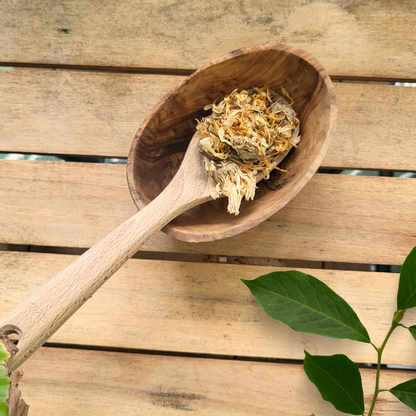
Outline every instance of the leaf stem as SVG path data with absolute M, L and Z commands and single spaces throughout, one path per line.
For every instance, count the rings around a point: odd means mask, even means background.
M 381 346 L 377 351 L 378 354 L 377 367 L 376 377 L 375 390 L 368 416 L 371 416 L 375 405 L 378 394 L 381 391 L 385 391 L 385 389 L 379 389 L 380 373 L 381 363 L 381 359 L 383 351 L 387 342 L 395 328 L 400 325 L 397 321 L 393 320 L 390 328 Z

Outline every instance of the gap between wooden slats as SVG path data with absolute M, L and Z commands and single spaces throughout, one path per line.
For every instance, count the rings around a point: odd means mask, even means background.
M 240 278 L 251 279 L 270 272 L 287 268 L 214 264 L 193 263 L 132 259 L 116 273 L 49 341 L 53 343 L 120 349 L 161 351 L 199 354 L 303 360 L 303 350 L 307 349 L 311 354 L 326 354 L 345 353 L 355 362 L 374 363 L 377 359 L 375 350 L 368 344 L 345 340 L 331 340 L 324 337 L 298 333 L 271 318 L 262 310 Z M 398 274 L 316 269 L 301 269 L 323 281 L 350 303 L 368 330 L 374 345 L 380 346 L 388 330 L 395 310 L 398 281 Z M 76 258 L 70 255 L 12 252 L 0 252 L 0 280 L 2 292 L 8 295 L 0 297 L 0 316 L 4 315 Z M 408 331 L 399 327 L 391 338 L 383 356 L 383 363 L 416 366 L 416 344 Z M 416 311 L 408 310 L 403 322 L 407 325 L 413 325 L 416 318 Z
M 409 178 L 373 177 L 317 174 L 287 206 L 263 223 L 239 236 L 208 243 L 184 243 L 159 232 L 143 246 L 143 250 L 239 256 L 373 264 L 401 264 L 406 256 L 416 244 L 416 235 L 414 231 L 416 195 L 414 191 L 414 180 Z M 74 247 L 90 247 L 137 211 L 131 200 L 125 177 L 125 167 L 120 165 L 0 160 L 0 216 L 1 220 L 0 243 Z
M 58 415 L 67 416 L 77 415 L 100 416 L 114 415 L 127 416 L 138 415 L 153 416 L 201 414 L 214 416 L 229 414 L 242 416 L 255 415 L 269 416 L 281 415 L 290 416 L 309 415 L 313 412 L 320 416 L 332 416 L 344 414 L 336 411 L 332 405 L 322 400 L 317 388 L 306 378 L 301 365 L 242 362 L 104 352 L 43 348 L 23 366 L 24 376 L 19 385 L 23 397 L 30 405 L 30 416 Z M 390 393 L 382 392 L 376 406 L 377 415 L 384 416 L 396 414 L 413 416 L 412 410 L 397 400 Z M 383 371 L 381 387 L 388 388 L 415 377 L 416 372 Z M 366 409 L 370 407 L 374 384 L 375 370 L 361 369 Z
M 0 152 L 11 152 L 116 157 L 127 157 L 131 141 L 144 118 L 161 97 L 180 82 L 184 77 L 160 75 L 142 75 L 32 69 L 3 70 L 0 80 L 0 104 L 4 113 L 0 129 L 1 136 Z M 416 97 L 416 89 L 370 84 L 336 83 L 335 87 L 338 99 L 339 115 L 337 130 L 327 156 L 321 167 L 408 171 L 415 171 L 416 141 L 410 139 L 416 128 L 416 122 L 412 110 Z M 400 115 L 400 128 L 397 128 L 397 115 Z
M 192 69 L 197 68 L 217 57 L 241 47 L 264 42 L 286 43 L 307 51 L 316 57 L 331 75 L 402 78 L 414 78 L 416 29 L 413 19 L 416 11 L 414 0 L 391 2 L 371 0 L 364 3 L 358 0 L 347 2 L 334 1 L 305 4 L 294 4 L 287 2 L 271 2 L 264 0 L 252 3 L 213 0 L 202 3 L 189 0 L 178 2 L 151 0 L 138 4 L 132 0 L 102 5 L 82 0 L 58 5 L 52 0 L 33 0 L 30 8 L 23 2 L 15 0 L 0 3 L 0 26 L 1 62 L 16 62 L 105 66 Z

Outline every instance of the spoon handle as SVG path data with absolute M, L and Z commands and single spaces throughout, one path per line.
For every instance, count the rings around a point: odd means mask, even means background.
M 7 334 L 15 333 L 19 334 L 18 352 L 9 362 L 10 370 L 14 371 L 48 339 L 132 256 L 153 234 L 161 229 L 173 219 L 190 208 L 210 199 L 207 189 L 206 181 L 184 181 L 187 176 L 181 169 L 165 190 L 151 203 L 113 231 L 106 237 L 86 252 L 8 314 L 0 320 L 0 333 Z

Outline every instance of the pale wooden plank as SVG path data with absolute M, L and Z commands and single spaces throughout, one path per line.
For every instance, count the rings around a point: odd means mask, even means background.
M 415 16 L 416 10 L 414 1 L 386 2 L 371 0 L 364 3 L 358 0 L 345 3 L 334 0 L 327 2 L 313 2 L 309 4 L 294 4 L 287 2 L 271 2 L 264 0 L 255 3 L 211 0 L 202 4 L 189 0 L 179 2 L 173 1 L 151 0 L 137 4 L 133 0 L 103 5 L 81 0 L 58 5 L 52 0 L 40 0 L 32 1 L 29 8 L 24 2 L 14 0 L 1 3 L 0 16 L 0 40 L 1 48 L 0 61 L 9 62 L 163 68 L 197 68 L 216 57 L 245 46 L 265 42 L 287 43 L 305 50 L 316 56 L 331 75 L 401 78 L 413 78 L 416 61 L 413 48 L 416 41 Z
M 143 119 L 162 96 L 185 78 L 175 76 L 103 73 L 93 72 L 16 69 L 3 72 L 0 78 L 0 104 L 3 114 L 0 130 L 1 137 L 0 152 L 14 152 L 83 155 L 90 156 L 127 157 L 131 142 Z M 416 130 L 416 120 L 413 116 L 416 99 L 416 89 L 390 86 L 365 84 L 335 83 L 339 109 L 337 130 L 328 154 L 323 163 L 323 167 L 414 171 L 416 154 L 416 141 L 410 139 Z M 397 123 L 391 121 L 394 114 L 400 115 L 400 120 L 407 120 L 397 128 Z
M 30 406 L 30 416 L 53 414 L 64 416 L 80 415 L 97 416 L 115 415 L 127 416 L 140 414 L 144 416 L 201 414 L 206 415 L 265 415 L 279 415 L 294 416 L 315 414 L 321 416 L 331 416 L 345 414 L 336 411 L 332 405 L 324 401 L 313 384 L 309 382 L 300 365 L 213 360 L 192 358 L 128 354 L 109 352 L 66 350 L 43 348 L 23 366 L 24 376 L 20 384 L 22 395 Z M 402 404 L 389 393 L 385 392 L 380 394 L 374 414 L 380 416 L 398 414 L 405 416 L 413 415 L 414 411 Z M 382 387 L 390 387 L 416 376 L 416 372 L 385 371 L 382 375 Z M 375 370 L 361 369 L 366 409 L 369 409 L 374 387 Z
M 57 343 L 122 348 L 253 357 L 303 359 L 303 350 L 307 349 L 311 354 L 331 354 L 342 352 L 357 362 L 376 362 L 377 356 L 373 348 L 366 344 L 345 340 L 333 340 L 323 337 L 297 333 L 286 326 L 270 318 L 260 307 L 240 279 L 252 279 L 273 271 L 290 269 L 280 267 L 248 266 L 132 259 L 86 303 L 49 341 Z M 380 346 L 389 328 L 395 307 L 398 282 L 398 274 L 308 269 L 300 269 L 321 279 L 350 303 L 368 330 L 374 344 Z M 0 252 L 0 317 L 7 313 L 43 284 L 74 260 L 76 256 L 36 253 Z M 416 343 L 406 330 L 399 327 L 391 338 L 383 356 L 383 362 L 389 364 L 416 365 Z M 416 319 L 416 310 L 408 310 L 403 322 L 407 325 L 413 325 Z
M 401 264 L 408 253 L 416 244 L 416 237 L 413 231 L 416 213 L 414 209 L 416 202 L 413 179 L 406 178 L 366 177 L 317 174 L 291 203 L 264 223 L 245 233 L 222 241 L 195 244 L 178 241 L 160 232 L 143 246 L 143 250 L 256 257 L 377 264 Z M 136 212 L 127 188 L 124 166 L 117 165 L 1 160 L 0 165 L 0 239 L 0 243 L 79 247 L 89 247 L 99 240 Z
M 120 74 L 24 69 L 3 72 L 0 81 L 0 106 L 4 110 L 0 128 L 1 137 L 0 152 L 14 152 L 79 155 L 117 157 L 127 157 L 134 136 L 144 118 L 162 96 L 181 81 L 182 77 L 168 76 Z
M 416 99 L 416 88 L 363 84 L 343 84 L 335 83 L 339 109 L 339 116 L 336 133 L 327 155 L 322 163 L 322 167 L 351 168 L 377 170 L 415 171 L 416 147 L 415 133 L 416 129 L 416 121 L 414 116 Z M 398 114 L 406 121 L 399 126 L 393 121 Z

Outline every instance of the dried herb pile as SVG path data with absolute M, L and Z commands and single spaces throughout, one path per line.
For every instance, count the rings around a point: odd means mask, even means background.
M 282 86 L 283 97 L 266 87 L 239 91 L 235 90 L 218 104 L 211 104 L 204 107 L 205 110 L 212 109 L 212 114 L 198 122 L 197 129 L 201 134 L 200 144 L 206 170 L 208 171 L 210 193 L 214 200 L 221 195 L 228 196 L 228 212 L 238 216 L 242 199 L 250 200 L 254 198 L 257 180 L 263 178 L 268 180 L 271 170 L 276 169 L 285 171 L 277 166 L 292 148 L 300 141 L 299 130 L 299 120 L 292 107 L 293 101 Z

